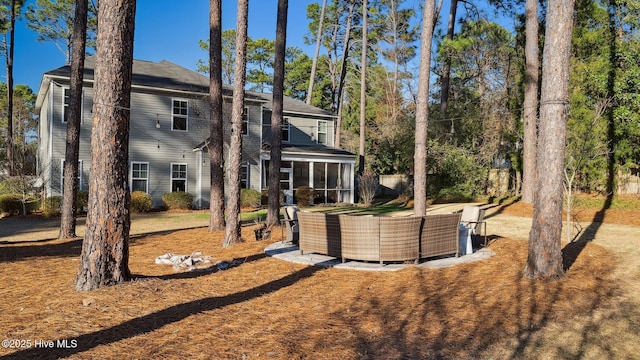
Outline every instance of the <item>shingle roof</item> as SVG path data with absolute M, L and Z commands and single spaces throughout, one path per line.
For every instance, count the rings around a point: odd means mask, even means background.
M 209 77 L 165 60 L 158 62 L 139 60 L 133 60 L 133 67 L 132 86 L 145 87 L 170 90 L 208 94 L 209 88 Z M 295 99 L 284 96 L 284 112 L 335 117 L 332 113 L 310 105 Z M 272 94 L 246 91 L 245 98 L 251 100 L 265 103 L 265 107 L 272 109 Z M 84 79 L 90 81 L 94 79 L 95 56 L 87 56 L 84 65 Z M 70 66 L 66 65 L 47 72 L 44 76 L 70 78 Z M 232 87 L 223 85 L 223 96 L 232 96 Z
M 320 115 L 334 117 L 336 116 L 332 113 L 324 110 L 307 104 L 299 100 L 289 97 L 284 96 L 283 101 L 283 106 L 286 112 L 304 114 L 316 115 Z M 272 94 L 268 93 L 248 92 L 246 93 L 263 98 L 267 103 L 266 107 L 272 110 Z

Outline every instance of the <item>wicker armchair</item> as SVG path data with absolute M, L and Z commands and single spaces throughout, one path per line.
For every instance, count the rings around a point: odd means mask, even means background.
M 485 210 L 477 206 L 465 206 L 462 211 L 460 223 L 466 227 L 467 229 L 471 229 L 473 235 L 483 238 L 483 242 L 486 247 L 487 242 L 486 221 L 484 222 Z
M 297 213 L 300 211 L 298 207 L 294 205 L 295 206 L 285 206 L 283 209 L 283 214 L 287 232 L 287 241 L 297 245 L 299 241 L 299 229 Z

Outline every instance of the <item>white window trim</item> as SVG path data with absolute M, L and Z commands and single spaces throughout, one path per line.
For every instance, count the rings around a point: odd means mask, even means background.
M 327 145 L 329 142 L 328 134 L 328 130 L 329 126 L 328 125 L 328 121 L 324 120 L 318 120 L 317 122 L 317 126 L 316 143 Z M 323 143 L 319 141 L 321 132 L 323 134 L 325 134 L 326 142 Z M 320 124 L 323 123 L 325 124 L 325 129 L 327 129 L 323 132 L 320 131 L 321 127 Z
M 83 181 L 82 183 L 83 175 L 83 160 L 79 160 L 78 169 L 78 190 L 83 190 Z M 60 194 L 63 194 L 64 190 L 64 173 L 65 159 L 61 159 L 60 178 Z
M 173 181 L 176 180 L 184 180 L 185 182 L 185 192 L 188 192 L 188 164 L 186 163 L 171 163 L 170 166 L 170 177 L 169 192 L 173 192 Z M 184 165 L 185 167 L 185 178 L 175 178 L 173 172 L 173 166 L 176 165 Z
M 249 163 L 245 162 L 241 164 L 241 168 L 242 168 L 246 169 L 245 174 L 246 172 L 246 180 L 245 178 L 246 186 L 244 188 L 249 189 L 251 188 L 250 183 L 250 168 Z M 242 177 L 240 180 L 241 183 L 242 184 Z M 241 185 L 241 189 L 243 188 Z M 239 173 L 242 174 L 242 173 L 243 172 Z
M 245 106 L 244 109 L 243 116 L 242 114 L 243 120 L 243 126 L 246 122 L 246 132 L 244 132 L 243 130 L 242 135 L 248 135 L 249 133 L 249 110 L 248 106 Z M 246 115 L 246 119 L 245 121 L 245 117 Z M 243 127 L 244 129 L 244 126 Z
M 69 105 L 65 104 L 65 92 L 69 90 L 69 97 L 70 95 L 70 87 L 63 87 L 62 90 L 62 115 L 61 122 L 64 124 L 68 123 L 65 120 L 65 114 L 68 110 Z M 84 122 L 84 89 L 82 90 L 81 99 L 81 110 L 80 123 L 83 124 Z
M 173 131 L 188 132 L 189 128 L 189 118 L 190 108 L 189 101 L 188 99 L 176 98 L 172 98 L 171 101 L 170 112 L 171 110 L 171 130 Z M 174 120 L 176 116 L 176 114 L 174 114 L 174 103 L 175 101 L 186 102 L 187 112 L 186 119 L 185 130 L 175 129 L 174 124 Z M 182 115 L 177 115 L 182 118 L 184 116 Z
M 286 127 L 287 133 L 287 139 L 284 138 L 284 135 L 282 136 L 282 142 L 288 143 L 289 141 L 290 143 L 291 135 L 291 125 L 290 118 L 288 117 L 283 117 L 282 128 L 282 133 L 284 134 L 285 130 Z
M 129 188 L 132 189 L 133 180 L 144 180 L 142 179 L 146 180 L 145 193 L 149 193 L 148 188 L 149 190 L 149 173 L 150 171 L 149 162 L 131 161 L 130 165 L 129 176 Z M 133 175 L 133 165 L 136 164 L 142 164 L 146 165 L 146 174 L 147 174 L 146 178 L 143 178 L 138 177 L 134 178 Z

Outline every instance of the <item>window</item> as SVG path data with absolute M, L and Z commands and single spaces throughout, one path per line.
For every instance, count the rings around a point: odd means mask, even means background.
M 70 88 L 64 88 L 63 91 L 63 102 L 62 113 L 63 111 L 62 122 L 67 124 L 70 113 L 69 105 L 70 107 Z M 84 104 L 82 99 L 84 98 L 84 91 L 81 98 L 81 123 L 83 120 L 83 112 Z
M 248 107 L 244 107 L 244 109 L 242 115 L 242 135 L 247 135 L 248 133 Z
M 188 101 L 184 100 L 178 100 L 174 99 L 172 102 L 173 111 L 172 112 L 173 116 L 172 117 L 172 129 L 179 131 L 188 131 Z
M 241 166 L 240 171 L 240 184 L 241 189 L 248 189 L 249 187 L 249 164 L 244 162 Z
M 131 172 L 130 177 L 131 181 L 130 186 L 131 191 L 140 191 L 148 193 L 149 165 L 148 163 L 136 162 L 131 162 Z
M 282 129 L 282 141 L 285 142 L 289 142 L 290 140 L 290 124 L 288 116 L 283 118 Z
M 328 137 L 327 130 L 327 121 L 318 121 L 318 127 L 317 142 L 321 144 L 327 144 Z
M 68 88 L 64 88 L 63 91 L 63 111 L 62 122 L 67 124 L 68 120 L 69 113 L 70 97 L 70 89 Z
M 83 190 L 82 180 L 83 170 L 83 160 L 78 161 L 78 190 Z M 65 169 L 65 161 L 66 160 L 62 159 L 61 164 L 61 174 L 60 191 L 61 195 L 64 191 L 64 187 Z
M 187 192 L 187 164 L 171 164 L 171 192 Z

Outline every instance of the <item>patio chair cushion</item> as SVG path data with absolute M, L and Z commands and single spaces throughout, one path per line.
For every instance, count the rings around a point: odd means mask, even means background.
M 468 228 L 475 228 L 477 222 L 479 221 L 480 209 L 478 206 L 465 206 L 463 209 L 460 221 L 461 224 Z
M 297 243 L 299 239 L 299 231 L 298 218 L 297 213 L 300 211 L 298 207 L 294 205 L 295 206 L 285 206 L 283 213 L 287 231 L 287 241 L 291 241 Z
M 296 206 L 294 205 L 291 206 L 287 206 L 285 207 L 285 211 L 287 215 L 289 220 L 293 220 L 296 221 L 298 220 L 297 216 L 297 212 L 301 210 Z

